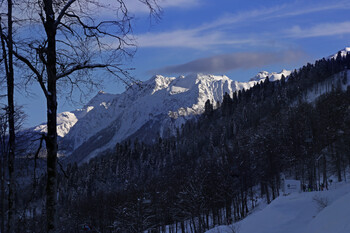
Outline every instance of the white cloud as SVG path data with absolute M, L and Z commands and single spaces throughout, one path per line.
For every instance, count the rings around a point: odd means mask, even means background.
M 228 26 L 232 27 L 236 24 L 249 20 L 253 20 L 257 18 L 262 18 L 280 10 L 282 7 L 275 7 L 271 8 L 266 8 L 247 12 L 243 12 L 233 15 L 227 15 L 211 22 L 203 24 L 197 27 L 189 29 L 182 29 L 165 32 L 140 34 L 135 36 L 137 42 L 140 47 L 180 47 L 200 49 L 204 49 L 216 45 L 234 45 L 251 44 L 262 43 L 262 40 L 254 38 L 240 38 L 236 36 L 228 35 L 221 30 Z
M 194 6 L 199 4 L 199 0 L 162 0 L 161 2 L 160 0 L 160 5 L 165 8 L 168 7 L 178 7 L 185 8 Z
M 316 25 L 312 27 L 306 28 L 302 28 L 299 26 L 293 26 L 292 28 L 285 31 L 286 35 L 286 37 L 299 38 L 319 37 L 324 36 L 330 36 L 348 34 L 350 33 L 350 21 L 344 21 L 346 22 L 330 23 L 325 23 Z
M 149 33 L 136 36 L 136 41 L 140 47 L 179 47 L 201 49 L 211 48 L 211 46 L 218 45 L 251 44 L 257 41 L 253 39 L 236 39 L 228 37 L 224 34 L 220 32 L 216 31 L 202 35 L 196 30 L 178 30 L 174 31 L 154 34 L 153 33 Z
M 163 9 L 174 7 L 179 8 L 185 8 L 192 7 L 198 5 L 199 5 L 199 0 L 156 0 L 157 4 Z M 126 4 L 129 10 L 130 11 L 134 13 L 149 13 L 149 10 L 147 6 L 139 0 L 127 0 Z M 154 7 L 154 0 L 151 0 L 150 2 Z M 109 2 L 112 0 L 104 0 L 103 1 Z
M 301 2 L 303 5 L 293 7 L 292 11 L 290 8 L 291 7 L 287 7 L 286 6 L 285 11 L 279 12 L 282 13 L 274 16 L 277 17 L 286 17 L 295 16 L 313 13 L 327 11 L 333 10 L 350 9 L 350 3 L 348 0 L 345 0 L 336 2 L 332 1 L 329 1 L 321 3 L 315 4 L 310 5 L 312 6 L 304 6 L 305 2 Z
M 247 69 L 265 66 L 266 65 L 276 64 L 286 62 L 291 62 L 296 61 L 305 56 L 305 53 L 302 51 L 293 49 L 289 49 L 289 50 L 273 52 L 267 52 L 263 53 L 255 52 L 237 53 L 221 54 L 209 57 L 193 60 L 182 64 L 164 67 L 154 70 L 148 71 L 154 74 L 158 73 L 167 74 L 173 74 L 196 73 L 221 73 L 233 70 L 242 69 Z
M 319 12 L 340 9 L 350 9 L 350 1 L 340 1 L 337 3 L 329 2 L 325 2 L 301 7 L 298 3 L 278 5 L 270 8 L 261 8 L 249 11 L 241 12 L 224 16 L 210 22 L 205 23 L 196 27 L 187 29 L 178 29 L 171 31 L 152 33 L 148 33 L 136 35 L 135 37 L 140 47 L 179 47 L 200 49 L 204 49 L 210 46 L 221 45 L 249 45 L 261 43 L 269 43 L 270 40 L 275 40 L 276 36 L 280 37 L 280 32 L 273 32 L 269 31 L 258 35 L 253 32 L 245 35 L 239 31 L 235 33 L 231 31 L 243 24 L 248 25 L 254 25 L 255 28 L 257 23 L 262 23 L 267 20 L 292 17 Z M 350 28 L 347 23 L 330 25 L 326 24 L 318 28 L 313 28 L 313 31 L 308 33 L 300 28 L 292 28 L 287 32 L 290 37 L 302 37 L 319 36 L 337 34 L 347 32 Z M 331 30 L 322 32 L 323 26 Z M 183 2 L 185 0 L 178 0 L 177 3 Z M 240 37 L 236 37 L 239 33 Z M 343 29 L 339 27 L 344 26 Z

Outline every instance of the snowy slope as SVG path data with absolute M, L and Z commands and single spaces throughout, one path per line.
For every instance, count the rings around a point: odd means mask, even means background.
M 165 137 L 175 134 L 177 128 L 190 119 L 204 112 L 204 104 L 209 99 L 212 103 L 221 102 L 225 92 L 232 94 L 236 91 L 249 88 L 262 81 L 267 77 L 272 81 L 280 80 L 282 76 L 288 77 L 290 71 L 283 70 L 279 73 L 260 72 L 248 82 L 236 82 L 225 76 L 221 76 L 197 74 L 175 77 L 165 77 L 158 74 L 140 85 L 134 85 L 121 94 L 109 94 L 101 91 L 82 108 L 71 112 L 58 113 L 58 134 L 61 138 L 59 142 L 59 151 L 67 156 L 72 155 L 72 160 L 79 163 L 87 161 L 107 149 L 113 148 L 117 143 L 125 140 L 138 138 L 141 142 L 152 143 L 160 136 Z M 344 74 L 339 74 L 309 90 L 303 98 L 310 102 L 322 94 L 326 93 L 341 80 L 345 89 L 350 82 L 350 74 L 345 84 L 343 78 Z M 43 124 L 33 128 L 37 132 L 45 132 L 47 126 Z
M 238 229 L 238 233 L 289 233 L 345 233 L 350 232 L 350 222 L 348 221 L 350 212 L 350 184 L 343 185 L 337 184 L 337 187 L 333 186 L 328 191 L 318 192 L 296 193 L 286 196 L 281 196 L 274 200 L 271 204 L 260 210 L 256 211 L 241 221 L 231 226 L 218 226 L 206 232 L 208 233 L 232 233 L 232 229 Z M 322 199 L 328 201 L 328 206 L 322 210 L 314 199 Z
M 84 117 L 80 118 L 66 135 L 64 138 L 64 145 L 76 152 L 74 155 L 79 156 L 78 162 L 86 161 L 103 151 L 109 148 L 113 148 L 116 143 L 133 136 L 141 137 L 142 140 L 149 140 L 149 143 L 158 136 L 167 136 L 175 133 L 176 128 L 181 126 L 185 121 L 195 116 L 204 112 L 204 104 L 208 99 L 213 102 L 222 101 L 222 97 L 226 92 L 231 94 L 236 91 L 249 88 L 255 85 L 259 81 L 240 82 L 234 81 L 225 76 L 220 76 L 197 74 L 193 75 L 174 77 L 166 77 L 159 75 L 153 77 L 139 86 L 135 85 L 123 93 L 111 98 L 98 104 L 94 104 L 94 108 L 85 113 Z M 107 95 L 99 93 L 100 96 Z M 81 153 L 85 155 L 83 159 Z
M 266 77 L 269 77 L 269 80 L 272 81 L 276 81 L 281 79 L 283 74 L 286 77 L 290 75 L 291 73 L 292 72 L 284 69 L 282 71 L 278 73 L 274 72 L 270 73 L 266 71 L 263 71 L 259 72 L 256 76 L 249 80 L 252 81 L 261 81 L 265 80 Z
M 305 233 L 326 233 L 330 232 L 335 233 L 346 233 L 350 232 L 350 224 L 349 220 L 350 212 L 350 193 L 346 194 L 337 200 L 328 207 L 327 207 L 322 211 L 310 222 L 306 228 Z
M 348 221 L 350 212 L 350 184 L 341 185 L 336 183 L 337 187 L 333 186 L 327 191 L 318 192 L 296 193 L 286 196 L 280 196 L 271 203 L 261 210 L 256 211 L 241 221 L 232 226 L 218 226 L 206 232 L 208 233 L 232 233 L 232 229 L 238 229 L 238 233 L 289 233 L 346 233 L 350 232 L 350 222 Z M 322 210 L 314 199 L 322 199 L 328 201 L 328 206 Z
M 70 130 L 75 124 L 78 120 L 76 116 L 73 112 L 62 112 L 57 115 L 57 135 L 61 137 L 64 137 Z M 34 131 L 40 133 L 46 133 L 47 131 L 47 126 L 46 124 L 42 124 L 35 127 L 34 126 Z
M 283 74 L 286 78 L 292 72 L 284 70 L 278 73 L 269 73 L 265 71 L 259 73 L 248 82 L 236 82 L 225 76 L 197 74 L 175 77 L 166 77 L 157 75 L 139 85 L 134 85 L 121 94 L 109 94 L 101 91 L 82 108 L 71 112 L 65 112 L 58 114 L 58 133 L 60 137 L 59 150 L 66 155 L 73 155 L 73 160 L 80 163 L 87 161 L 101 152 L 114 147 L 117 142 L 136 138 L 147 143 L 152 143 L 160 136 L 164 137 L 175 134 L 177 128 L 188 120 L 204 112 L 204 104 L 209 99 L 212 103 L 221 102 L 225 92 L 232 94 L 236 91 L 249 88 L 262 81 L 267 77 L 272 81 L 280 80 Z M 340 83 L 344 90 L 350 83 L 350 75 L 348 71 L 347 80 L 344 79 L 344 72 L 338 74 L 311 88 L 302 98 L 311 103 L 320 95 L 330 91 Z M 37 132 L 46 132 L 46 124 L 33 128 Z
M 140 85 L 134 85 L 121 94 L 109 94 L 101 91 L 82 108 L 71 112 L 58 113 L 58 123 L 57 127 L 59 139 L 59 149 L 66 155 L 79 154 L 77 161 L 86 161 L 106 149 L 114 147 L 116 143 L 124 140 L 137 138 L 143 141 L 150 143 L 159 136 L 168 136 L 174 134 L 176 128 L 181 126 L 187 120 L 204 112 L 204 103 L 209 99 L 214 103 L 222 101 L 222 96 L 226 92 L 231 95 L 236 91 L 249 88 L 269 77 L 270 81 L 280 80 L 283 74 L 286 78 L 292 71 L 283 70 L 278 73 L 260 72 L 248 82 L 240 82 L 234 81 L 225 76 L 219 76 L 198 74 L 176 77 L 165 77 L 158 74 Z M 308 92 L 304 98 L 310 102 L 336 84 L 332 81 L 318 86 Z M 42 124 L 28 130 L 29 133 L 42 133 L 47 131 L 46 124 Z M 350 47 L 347 47 L 340 52 L 344 56 L 350 51 Z M 328 57 L 336 59 L 337 54 Z
M 221 102 L 225 91 L 231 95 L 236 91 L 250 88 L 267 77 L 272 81 L 280 80 L 283 76 L 288 77 L 292 71 L 283 70 L 279 73 L 262 71 L 247 82 L 236 82 L 225 76 L 197 74 L 175 77 L 166 77 L 157 75 L 139 85 L 134 85 L 121 94 L 109 94 L 101 91 L 82 108 L 71 112 L 65 112 L 58 114 L 58 134 L 61 138 L 59 142 L 59 150 L 66 155 L 73 155 L 75 162 L 83 162 L 88 160 L 103 151 L 114 147 L 116 143 L 125 140 L 137 138 L 145 143 L 151 143 L 160 136 L 165 137 L 175 134 L 176 129 L 188 120 L 204 112 L 204 104 L 209 99 L 212 103 Z M 341 76 L 329 80 L 325 83 L 316 86 L 303 97 L 310 102 L 337 84 Z M 33 132 L 46 132 L 46 125 L 42 124 L 33 128 Z M 340 54 L 346 54 L 350 49 L 350 47 L 344 49 Z M 342 85 L 347 87 L 349 79 Z
M 342 57 L 346 56 L 348 52 L 349 54 L 350 52 L 350 47 L 345 47 L 345 48 L 339 51 Z M 326 59 L 336 59 L 338 55 L 338 53 L 335 54 L 330 56 Z
M 302 98 L 304 102 L 305 101 L 309 103 L 311 103 L 315 101 L 318 97 L 326 93 L 332 92 L 331 91 L 335 88 L 339 88 L 346 92 L 347 89 L 349 85 L 350 87 L 350 70 L 345 70 L 345 71 L 338 73 L 327 79 L 322 82 L 318 83 L 314 85 L 304 93 L 305 94 L 299 98 Z M 297 106 L 298 102 L 299 101 L 295 101 L 296 102 L 292 104 Z
M 151 115 L 155 115 L 159 112 L 165 113 L 173 118 L 180 116 L 187 116 L 202 113 L 204 104 L 207 99 L 221 101 L 222 95 L 226 92 L 232 94 L 234 91 L 249 88 L 257 82 L 263 81 L 267 76 L 273 81 L 281 79 L 282 73 L 286 78 L 291 72 L 283 69 L 280 73 L 263 71 L 259 73 L 248 82 L 239 82 L 233 81 L 225 76 L 199 75 L 181 76 L 177 78 L 173 77 L 165 77 L 158 75 L 143 83 L 141 87 L 134 87 L 120 95 L 116 95 L 105 93 L 101 91 L 82 108 L 71 112 L 65 112 L 59 113 L 57 118 L 58 124 L 57 126 L 58 136 L 65 137 L 73 126 L 79 121 L 80 127 L 75 127 L 72 133 L 70 133 L 69 138 L 74 138 L 75 148 L 88 138 L 104 128 L 112 122 L 116 112 L 122 111 L 127 106 L 135 104 L 134 101 L 148 104 L 147 102 L 160 98 L 164 98 L 164 93 L 171 96 L 167 109 L 153 109 L 154 113 L 150 112 Z M 36 132 L 42 133 L 47 131 L 46 124 L 42 124 L 32 128 Z M 171 106 L 172 100 L 178 100 L 184 103 L 183 106 Z M 173 96 L 183 93 L 183 98 L 177 98 Z M 146 108 L 139 110 L 143 112 Z M 123 134 L 122 138 L 126 137 Z M 153 98 L 149 96 L 158 97 Z M 185 95 L 186 92 L 190 92 Z
M 231 95 L 236 91 L 249 88 L 262 81 L 268 76 L 272 81 L 280 79 L 283 73 L 286 77 L 290 72 L 284 70 L 280 73 L 271 73 L 264 72 L 264 75 L 259 75 L 247 82 L 236 82 L 225 76 L 197 74 L 175 77 L 166 77 L 157 75 L 139 85 L 133 85 L 122 94 L 109 94 L 101 91 L 82 108 L 71 112 L 59 113 L 57 129 L 60 137 L 59 150 L 66 155 L 73 155 L 75 162 L 83 162 L 88 160 L 104 150 L 115 147 L 116 143 L 130 138 L 133 139 L 137 138 L 147 143 L 151 143 L 160 136 L 174 135 L 177 128 L 190 119 L 204 112 L 204 104 L 209 99 L 212 103 L 221 102 L 225 91 Z M 46 131 L 46 124 L 42 124 L 31 129 L 32 131 L 41 133 Z
M 105 104 L 103 103 L 107 103 L 112 99 L 116 97 L 116 95 L 109 94 L 105 93 L 101 90 L 97 95 L 88 102 L 82 109 L 78 109 L 74 111 L 70 112 L 64 112 L 57 114 L 57 132 L 58 136 L 63 137 L 65 137 L 67 133 L 68 134 L 70 130 L 77 122 L 79 120 L 83 119 L 86 115 L 88 113 L 92 110 L 96 108 L 99 108 Z M 35 132 L 42 133 L 47 132 L 47 127 L 45 123 L 42 124 L 35 127 L 31 129 Z

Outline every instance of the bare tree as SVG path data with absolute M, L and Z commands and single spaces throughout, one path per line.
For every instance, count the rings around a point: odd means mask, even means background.
M 133 81 L 127 70 L 122 65 L 123 58 L 132 56 L 134 52 L 133 41 L 129 36 L 132 31 L 131 23 L 132 17 L 124 0 L 116 0 L 111 4 L 106 0 L 27 0 L 17 4 L 22 13 L 16 21 L 23 30 L 28 29 L 32 32 L 22 33 L 14 43 L 9 35 L 3 35 L 8 45 L 13 46 L 7 50 L 14 53 L 16 58 L 25 64 L 31 72 L 30 77 L 38 82 L 46 98 L 47 110 L 47 134 L 45 138 L 47 154 L 46 214 L 47 218 L 47 232 L 54 232 L 56 228 L 57 176 L 57 152 L 58 148 L 56 127 L 57 121 L 57 95 L 58 85 L 69 86 L 71 90 L 84 84 L 88 86 L 96 84 L 95 80 L 88 75 L 92 70 L 101 68 L 125 82 Z M 157 0 L 138 0 L 149 8 L 151 14 L 157 15 L 160 9 L 157 4 Z M 100 12 L 109 11 L 115 14 L 112 16 L 103 16 Z
M 1 42 L 3 53 L 3 62 L 5 66 L 5 70 L 7 82 L 7 107 L 9 139 L 8 140 L 8 157 L 7 161 L 8 169 L 8 186 L 9 190 L 8 197 L 8 211 L 7 228 L 8 232 L 14 232 L 14 226 L 15 204 L 15 184 L 14 171 L 15 149 L 15 121 L 14 117 L 15 113 L 14 104 L 14 76 L 13 53 L 13 25 L 12 12 L 13 4 L 12 0 L 7 0 L 7 31 L 6 38 L 7 42 L 5 47 L 5 34 L 0 25 L 1 37 Z
M 6 111 L 5 113 L 2 108 L 1 110 L 0 108 L 0 163 L 1 161 L 0 168 L 0 188 L 1 186 L 0 195 L 0 212 L 1 216 L 0 223 L 0 232 L 5 232 L 5 194 L 6 196 L 5 186 L 6 172 L 5 172 L 7 161 L 6 163 L 7 153 L 7 147 L 6 138 L 7 126 L 8 124 Z
M 0 232 L 5 232 L 5 223 L 7 223 L 6 232 L 15 232 L 15 223 L 17 219 L 17 205 L 14 209 L 15 197 L 14 199 L 15 193 L 13 192 L 17 191 L 16 184 L 16 173 L 20 169 L 13 170 L 12 178 L 15 183 L 11 184 L 10 181 L 8 166 L 9 158 L 9 145 L 10 147 L 9 138 L 9 114 L 7 106 L 3 104 L 0 104 L 0 216 Z M 22 127 L 24 121 L 26 117 L 20 106 L 15 108 L 15 109 L 14 119 L 15 133 L 19 131 Z M 11 215 L 9 215 L 10 209 L 9 201 L 13 203 L 12 207 L 13 209 Z M 10 190 L 12 184 L 13 196 L 9 198 Z M 15 153 L 19 155 L 17 147 Z M 7 204 L 5 200 L 7 194 Z M 7 212 L 7 218 L 5 217 Z M 9 223 L 10 220 L 13 223 Z

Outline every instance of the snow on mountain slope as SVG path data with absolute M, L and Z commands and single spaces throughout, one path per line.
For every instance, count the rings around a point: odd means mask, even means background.
M 350 232 L 350 224 L 349 220 L 350 212 L 350 193 L 343 196 L 322 211 L 310 222 L 306 228 L 305 233 L 326 233 L 330 232 L 335 233 L 346 233 Z
M 98 108 L 105 103 L 107 103 L 112 99 L 116 97 L 116 95 L 109 94 L 105 93 L 101 90 L 97 95 L 88 102 L 82 109 L 78 109 L 74 111 L 70 112 L 64 112 L 57 114 L 57 132 L 58 136 L 63 137 L 65 137 L 69 132 L 71 128 L 75 125 L 77 121 L 81 119 L 89 112 L 95 108 Z M 35 132 L 42 133 L 47 132 L 47 127 L 46 123 L 44 123 L 35 127 L 34 127 L 33 131 Z
M 272 81 L 276 81 L 281 79 L 283 74 L 286 77 L 290 75 L 291 73 L 292 72 L 284 69 L 282 71 L 278 73 L 274 72 L 270 73 L 266 71 L 262 71 L 260 72 L 255 76 L 249 81 L 260 81 L 265 80 L 266 77 L 269 77 L 269 80 Z
M 64 137 L 75 124 L 78 120 L 75 114 L 71 112 L 62 112 L 57 115 L 57 135 L 61 137 Z M 36 126 L 34 129 L 35 132 L 42 133 L 46 133 L 47 131 L 47 126 L 46 124 L 43 124 Z
M 346 56 L 348 52 L 349 54 L 350 52 L 350 47 L 345 47 L 345 48 L 339 51 L 342 57 Z M 330 56 L 326 59 L 336 59 L 338 55 L 338 53 L 335 54 Z
M 177 127 L 179 127 L 187 120 L 194 116 L 204 112 L 204 104 L 208 99 L 213 102 L 222 101 L 222 97 L 226 92 L 231 94 L 236 91 L 249 88 L 255 85 L 258 81 L 242 82 L 233 81 L 226 76 L 220 76 L 196 74 L 192 75 L 176 77 L 166 77 L 159 75 L 155 76 L 141 84 L 141 86 L 135 85 L 123 93 L 102 103 L 85 114 L 83 118 L 79 119 L 69 133 L 64 137 L 65 145 L 75 151 L 74 155 L 79 157 L 78 161 L 86 161 L 103 151 L 109 148 L 113 148 L 115 144 L 135 134 L 139 135 L 143 138 L 152 139 L 156 139 L 156 135 L 164 136 L 174 134 Z M 86 157 L 81 157 L 82 152 Z
M 166 77 L 157 75 L 139 85 L 133 85 L 122 94 L 108 94 L 101 91 L 81 109 L 70 112 L 65 112 L 58 114 L 58 134 L 61 138 L 59 142 L 59 150 L 67 156 L 72 155 L 72 159 L 77 163 L 85 162 L 107 149 L 111 149 L 120 141 L 137 139 L 146 143 L 153 143 L 159 136 L 164 137 L 175 135 L 177 129 L 189 119 L 204 112 L 205 102 L 209 99 L 212 103 L 221 102 L 225 91 L 231 95 L 236 91 L 250 88 L 267 77 L 272 81 L 280 80 L 283 75 L 287 78 L 291 71 L 283 70 L 279 73 L 261 72 L 248 82 L 240 82 L 234 81 L 225 76 L 221 76 L 197 74 L 175 77 Z M 347 77 L 340 73 L 322 83 L 315 85 L 305 95 L 300 97 L 307 101 L 311 102 L 321 95 L 338 86 L 339 82 L 344 90 L 350 83 L 350 75 L 348 70 Z M 46 132 L 46 124 L 34 127 L 34 132 Z
M 281 196 L 274 200 L 271 204 L 260 210 L 256 211 L 241 221 L 231 226 L 218 226 L 206 232 L 208 233 L 232 233 L 232 229 L 238 229 L 239 233 L 290 233 L 346 233 L 350 232 L 350 224 L 348 220 L 350 212 L 350 184 L 338 184 L 334 185 L 327 191 L 317 192 L 295 193 L 288 196 Z M 315 200 L 316 199 L 320 200 L 322 199 L 328 201 L 328 206 L 322 210 Z
M 137 136 L 140 140 L 150 143 L 159 136 L 167 136 L 174 135 L 177 128 L 191 118 L 204 112 L 205 102 L 209 99 L 212 103 L 221 102 L 225 91 L 231 95 L 236 91 L 253 87 L 257 83 L 262 81 L 268 76 L 273 81 L 281 79 L 282 74 L 288 76 L 291 72 L 284 70 L 279 73 L 272 73 L 262 72 L 248 82 L 236 82 L 225 76 L 197 74 L 175 77 L 166 77 L 157 75 L 139 85 L 133 85 L 122 94 L 109 94 L 101 91 L 82 108 L 71 112 L 65 112 L 58 114 L 57 130 L 60 137 L 59 149 L 68 155 L 73 154 L 77 162 L 86 161 L 107 149 L 112 148 L 119 142 L 129 138 L 134 140 Z M 34 132 L 46 132 L 46 124 L 34 127 Z
M 350 87 L 350 70 L 346 70 L 344 71 L 336 74 L 324 81 L 312 86 L 309 90 L 307 90 L 301 98 L 305 101 L 309 103 L 313 102 L 320 96 L 331 91 L 336 88 L 342 89 L 345 92 L 349 85 Z M 296 101 L 292 104 L 294 105 L 298 104 L 298 101 Z

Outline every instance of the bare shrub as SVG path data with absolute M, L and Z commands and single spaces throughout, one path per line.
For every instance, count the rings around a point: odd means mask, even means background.
M 313 200 L 317 205 L 319 211 L 320 211 L 326 207 L 327 207 L 329 203 L 328 198 L 323 196 L 315 195 L 313 198 Z
M 237 224 L 233 224 L 228 226 L 230 230 L 231 233 L 239 233 L 239 225 Z

